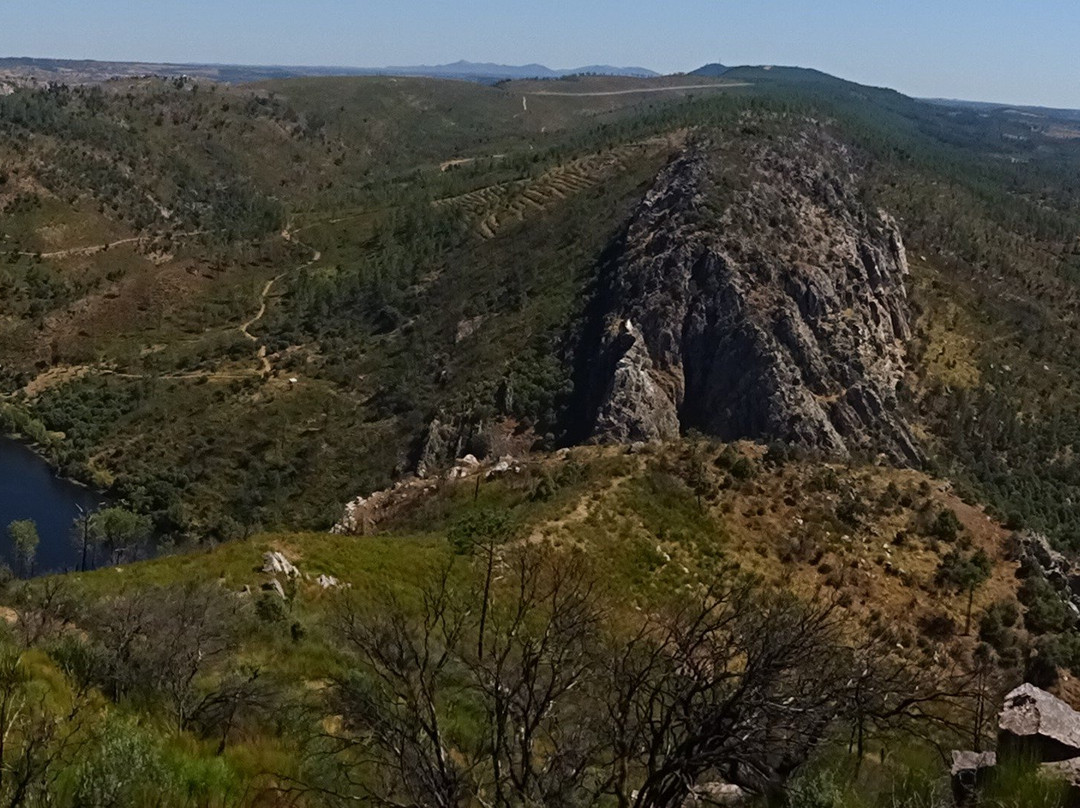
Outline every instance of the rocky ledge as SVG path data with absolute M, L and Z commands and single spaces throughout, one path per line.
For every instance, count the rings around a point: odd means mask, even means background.
M 587 358 L 577 369 L 581 439 L 620 442 L 666 440 L 691 428 L 724 439 L 780 440 L 842 457 L 858 452 L 885 454 L 896 463 L 919 464 L 922 454 L 897 407 L 897 390 L 903 378 L 910 317 L 904 282 L 908 267 L 900 232 L 888 214 L 868 209 L 858 198 L 850 157 L 844 147 L 811 125 L 798 139 L 732 155 L 706 145 L 691 146 L 662 171 L 633 216 L 603 275 L 580 354 Z

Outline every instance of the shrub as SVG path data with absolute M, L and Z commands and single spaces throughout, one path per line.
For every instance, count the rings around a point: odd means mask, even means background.
M 925 637 L 941 643 L 956 636 L 957 628 L 956 621 L 946 614 L 941 613 L 920 618 L 918 622 L 920 630 Z
M 1060 633 L 1070 626 L 1073 622 L 1070 612 L 1058 593 L 1044 578 L 1033 576 L 1026 579 L 1021 586 L 1018 594 L 1020 601 L 1027 609 L 1024 618 L 1024 622 L 1029 631 L 1035 634 Z
M 930 535 L 940 540 L 950 542 L 955 541 L 958 533 L 963 528 L 956 514 L 950 509 L 946 508 L 939 512 L 930 527 Z
M 1012 601 L 1000 601 L 991 605 L 982 616 L 979 627 L 979 636 L 982 641 L 989 644 L 1000 653 L 1015 645 L 1015 632 L 1011 630 L 1019 618 L 1019 610 L 1017 604 Z
M 266 592 L 259 597 L 255 604 L 255 611 L 260 620 L 271 625 L 276 625 L 284 622 L 286 618 L 286 612 L 285 605 L 281 598 L 275 593 Z
M 755 473 L 755 468 L 748 458 L 744 457 L 740 457 L 730 468 L 730 473 L 735 480 L 744 481 L 753 477 Z

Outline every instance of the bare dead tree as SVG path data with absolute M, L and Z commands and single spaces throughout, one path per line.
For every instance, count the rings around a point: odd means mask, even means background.
M 461 806 L 583 808 L 614 803 L 624 808 L 681 808 L 692 789 L 714 778 L 737 784 L 752 792 L 774 796 L 842 720 L 852 722 L 864 743 L 868 733 L 942 720 L 932 707 L 965 694 L 892 659 L 882 644 L 853 649 L 843 641 L 842 618 L 831 602 L 803 602 L 732 571 L 720 572 L 708 586 L 683 589 L 640 612 L 612 606 L 619 599 L 601 595 L 595 579 L 575 555 L 527 543 L 502 548 L 492 563 L 486 555 L 476 558 L 468 573 L 450 565 L 419 590 L 416 600 L 389 594 L 375 607 L 346 602 L 337 621 L 337 632 L 354 665 L 330 687 L 330 707 L 341 726 L 328 733 L 337 781 L 308 786 L 325 797 L 362 798 L 383 806 L 453 808 Z
M 471 579 L 463 579 L 462 570 L 444 569 L 420 592 L 421 614 L 411 618 L 394 595 L 375 613 L 346 609 L 338 630 L 358 661 L 358 674 L 336 682 L 334 708 L 344 716 L 344 733 L 338 737 L 337 751 L 353 756 L 354 766 L 379 783 L 376 793 L 364 793 L 384 805 L 449 806 L 479 803 L 492 806 L 592 804 L 600 793 L 592 783 L 600 736 L 577 691 L 595 693 L 584 681 L 598 673 L 593 652 L 602 621 L 594 581 L 577 558 L 526 545 L 499 554 L 497 561 L 478 556 Z M 450 707 L 479 719 L 477 731 L 450 731 Z
M 666 611 L 648 619 L 627 642 L 610 650 L 608 716 L 612 753 L 611 790 L 620 806 L 640 808 L 678 808 L 697 783 L 710 774 L 760 793 L 777 790 L 796 767 L 803 763 L 824 735 L 841 703 L 845 673 L 836 654 L 838 617 L 829 604 L 804 605 L 789 596 L 760 593 L 752 581 L 728 575 L 701 592 L 681 598 Z
M 955 738 L 965 732 L 967 716 L 977 709 L 978 692 L 973 674 L 954 665 L 945 667 L 923 663 L 898 651 L 890 634 L 878 632 L 848 650 L 850 671 L 844 700 L 845 710 L 841 717 L 850 724 L 849 750 L 855 753 L 858 767 L 863 759 L 867 742 L 874 736 L 885 735 L 892 737 L 903 734 L 933 743 L 941 736 Z
M 183 730 L 188 727 L 200 698 L 196 683 L 197 677 L 216 662 L 229 658 L 239 645 L 242 620 L 235 598 L 214 585 L 190 585 L 161 591 L 160 604 L 152 613 L 140 654 L 143 677 L 166 696 L 178 727 Z
M 21 654 L 10 649 L 0 650 L 0 805 L 16 808 L 30 804 L 50 804 L 57 778 L 77 757 L 87 741 L 84 725 L 85 703 L 76 699 L 67 711 L 60 713 L 51 708 L 46 697 L 24 668 Z
M 16 613 L 15 632 L 20 641 L 27 647 L 37 644 L 45 639 L 57 637 L 61 631 L 72 623 L 80 609 L 69 582 L 60 575 L 42 580 L 27 582 L 16 592 L 13 607 Z
M 192 710 L 192 722 L 204 736 L 218 738 L 217 754 L 222 755 L 226 750 L 231 734 L 248 719 L 267 714 L 279 704 L 279 692 L 274 683 L 268 679 L 263 670 L 254 666 L 242 666 L 226 672 L 218 684 L 206 692 Z
M 361 789 L 369 799 L 386 806 L 434 806 L 448 808 L 462 804 L 468 792 L 465 767 L 452 754 L 443 716 L 455 659 L 454 651 L 464 635 L 468 615 L 456 601 L 450 585 L 450 567 L 445 568 L 421 591 L 421 620 L 414 622 L 396 596 L 389 592 L 377 611 L 359 608 L 346 601 L 337 618 L 337 632 L 362 669 L 333 683 L 332 709 L 343 716 L 343 731 L 333 735 L 335 753 L 347 753 L 356 769 L 367 771 L 369 777 L 352 777 L 349 769 L 343 772 L 348 785 Z M 367 779 L 378 780 L 376 787 L 367 786 Z
M 485 633 L 482 656 L 465 655 L 463 661 L 486 718 L 484 743 L 485 765 L 477 768 L 490 777 L 491 803 L 498 807 L 526 804 L 571 806 L 594 801 L 596 789 L 590 787 L 589 768 L 595 764 L 599 738 L 574 690 L 588 688 L 597 673 L 594 643 L 602 628 L 603 614 L 598 601 L 596 583 L 581 559 L 571 554 L 556 555 L 541 547 L 526 545 L 509 554 L 503 563 L 488 619 L 476 629 Z
M 188 584 L 142 590 L 104 601 L 84 619 L 83 626 L 89 631 L 88 667 L 77 672 L 79 676 L 93 679 L 115 700 L 136 692 L 164 697 L 179 729 L 188 729 L 208 694 L 197 683 L 201 675 L 225 663 L 239 646 L 245 619 L 245 611 L 234 596 L 215 585 Z

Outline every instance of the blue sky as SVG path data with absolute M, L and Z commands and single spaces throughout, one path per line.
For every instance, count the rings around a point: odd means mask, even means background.
M 916 96 L 942 96 L 1080 108 L 1080 0 L 667 0 L 552 0 L 545 2 L 474 0 L 43 0 L 0 0 L 0 55 L 125 60 L 369 66 L 448 62 L 460 59 L 514 63 L 540 62 L 556 68 L 598 63 L 644 66 L 667 72 L 691 69 L 717 59 L 727 64 L 794 64 L 813 67 L 856 81 L 895 88 Z

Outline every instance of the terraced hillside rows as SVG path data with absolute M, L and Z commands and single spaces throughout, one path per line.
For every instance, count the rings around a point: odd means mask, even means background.
M 679 132 L 660 138 L 618 146 L 599 154 L 589 155 L 556 166 L 533 179 L 511 181 L 482 188 L 457 196 L 436 200 L 436 207 L 460 211 L 471 221 L 479 234 L 486 239 L 494 238 L 497 232 L 509 223 L 520 223 L 557 206 L 568 198 L 591 190 L 645 158 L 676 150 L 685 138 L 685 133 Z

